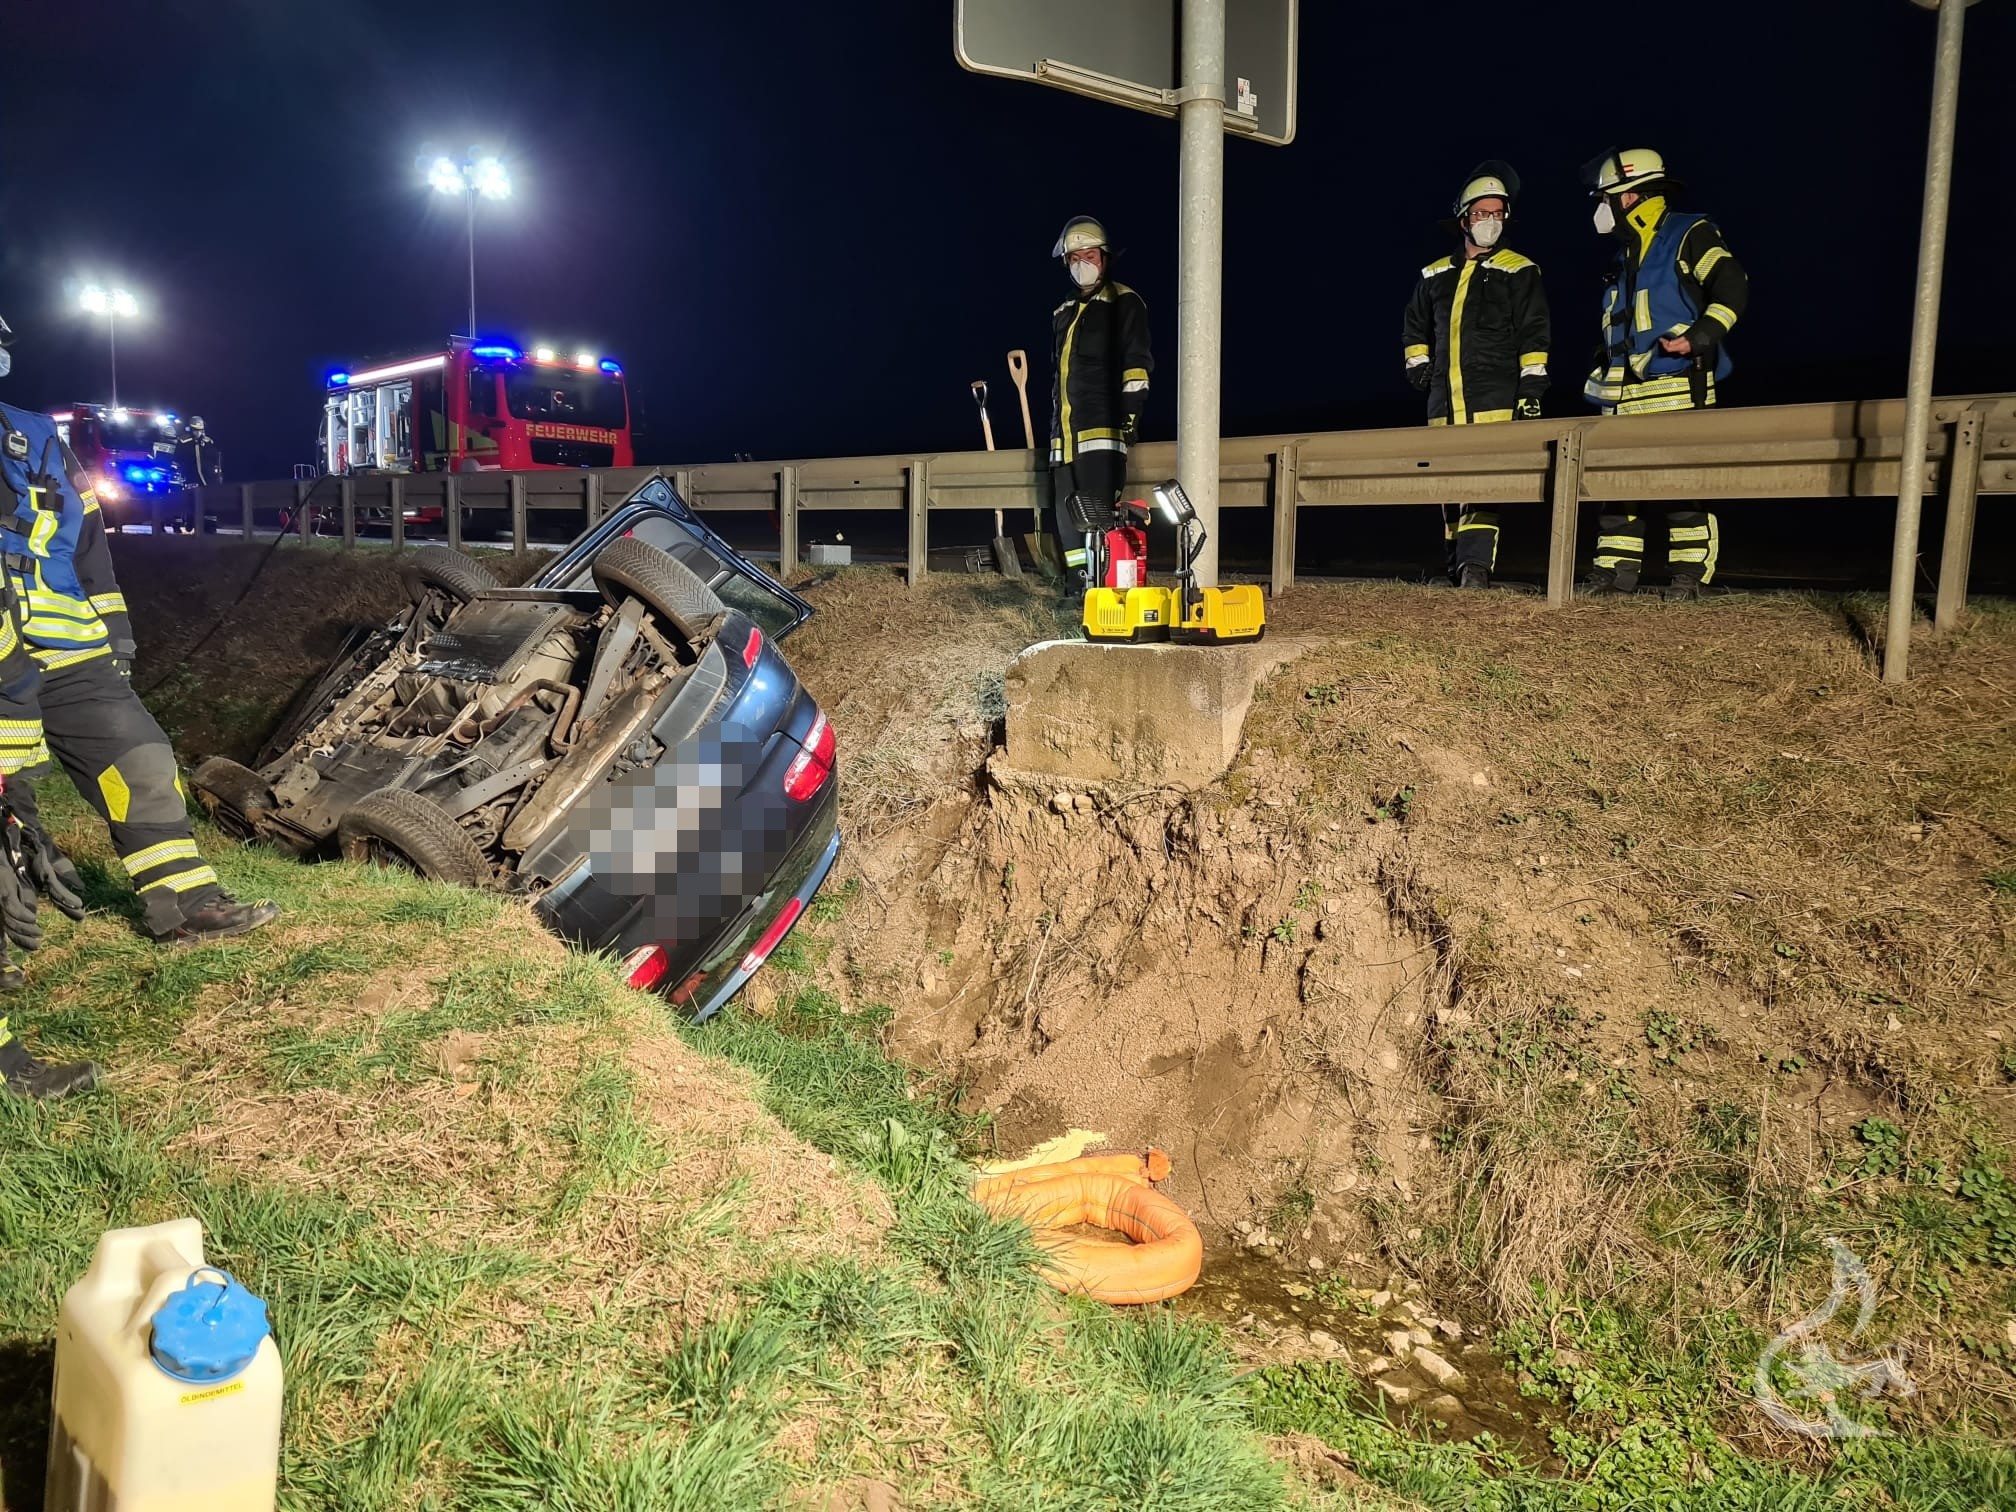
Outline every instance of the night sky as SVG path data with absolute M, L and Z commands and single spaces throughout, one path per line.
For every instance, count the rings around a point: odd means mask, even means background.
M 1025 346 L 1047 395 L 1048 313 L 1068 287 L 1047 254 L 1062 221 L 1081 211 L 1104 217 L 1152 314 L 1160 369 L 1146 434 L 1174 435 L 1176 132 L 1174 123 L 956 66 L 950 0 L 872 4 L 434 4 L 87 1 L 10 7 L 0 239 L 0 311 L 18 333 L 5 399 L 40 408 L 107 393 L 104 322 L 73 310 L 79 280 L 117 281 L 141 295 L 148 317 L 120 328 L 121 398 L 206 415 L 236 476 L 279 475 L 311 454 L 325 371 L 428 349 L 464 323 L 463 210 L 419 182 L 416 153 L 481 144 L 508 158 L 519 193 L 478 211 L 478 301 L 483 334 L 610 353 L 627 364 L 647 461 L 977 447 L 969 380 L 988 378 L 1004 445 L 1019 433 L 1002 353 Z M 1506 242 L 1542 263 L 1556 318 L 1554 413 L 1577 413 L 1604 248 L 1590 228 L 1578 165 L 1620 137 L 1661 149 L 1751 271 L 1753 310 L 1733 340 L 1738 404 L 1903 392 L 1936 16 L 1902 0 L 1767 0 L 1747 6 L 1471 3 L 1395 6 L 1305 0 L 1299 137 L 1287 149 L 1227 142 L 1226 434 L 1418 422 L 1420 404 L 1400 380 L 1399 314 L 1421 264 L 1449 249 L 1435 225 L 1475 161 L 1505 156 L 1528 186 Z M 2007 255 L 2016 231 L 2006 152 L 2016 5 L 1992 0 L 1969 11 L 1939 384 L 1947 391 L 2010 387 L 2016 375 Z

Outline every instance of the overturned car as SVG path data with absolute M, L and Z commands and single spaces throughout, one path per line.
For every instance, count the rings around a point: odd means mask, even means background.
M 190 774 L 198 799 L 225 830 L 309 857 L 335 854 L 405 866 L 433 879 L 523 896 L 560 935 L 585 948 L 618 951 L 632 985 L 662 988 L 702 1019 L 718 1010 L 782 941 L 832 867 L 839 846 L 833 730 L 777 647 L 812 609 L 720 541 L 661 478 L 649 481 L 524 587 L 505 587 L 478 561 L 438 545 L 421 549 L 402 570 L 413 606 L 384 626 L 357 630 L 326 674 L 302 695 L 252 768 L 217 757 Z

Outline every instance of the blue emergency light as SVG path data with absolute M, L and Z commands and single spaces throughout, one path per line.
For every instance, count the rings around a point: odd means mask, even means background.
M 327 382 L 330 387 L 339 387 L 348 384 L 350 375 L 344 371 L 333 371 L 328 375 Z
M 602 372 L 619 376 L 622 370 L 619 364 L 611 360 L 603 360 L 599 365 Z
M 520 355 L 517 349 L 507 345 L 492 344 L 472 347 L 472 354 L 478 357 L 515 359 Z

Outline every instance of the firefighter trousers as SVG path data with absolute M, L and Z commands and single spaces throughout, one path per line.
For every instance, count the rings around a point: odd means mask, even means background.
M 43 761 L 52 753 L 78 791 L 106 822 L 115 848 L 143 904 L 147 929 L 164 935 L 213 901 L 221 891 L 216 874 L 198 853 L 177 764 L 169 740 L 108 655 L 57 668 L 39 668 L 40 676 L 0 686 L 0 737 L 39 722 L 47 747 Z M 27 792 L 18 790 L 11 797 L 25 819 L 34 817 Z M 0 744 L 0 769 L 20 754 Z M 42 772 L 23 764 L 29 777 Z
M 1494 571 L 1500 535 L 1499 515 L 1496 510 L 1460 505 L 1454 526 L 1447 525 L 1445 512 L 1445 534 L 1447 539 L 1449 572 L 1452 578 L 1460 578 L 1464 566 L 1480 566 L 1487 572 Z
M 1713 577 L 1719 552 L 1719 525 L 1715 514 L 1697 510 L 1668 510 L 1663 514 L 1668 536 L 1667 561 L 1673 583 L 1709 584 Z M 1642 569 L 1646 548 L 1644 517 L 1636 514 L 1607 513 L 1600 515 L 1597 548 L 1593 564 L 1599 576 L 1607 575 L 1621 587 L 1634 587 Z
M 1050 475 L 1058 537 L 1066 554 L 1066 584 L 1074 581 L 1071 569 L 1086 567 L 1087 536 L 1072 523 L 1068 508 L 1069 500 L 1078 492 L 1090 495 L 1109 505 L 1117 501 L 1125 485 L 1126 471 L 1126 453 L 1104 449 L 1080 453 L 1073 462 L 1053 464 Z

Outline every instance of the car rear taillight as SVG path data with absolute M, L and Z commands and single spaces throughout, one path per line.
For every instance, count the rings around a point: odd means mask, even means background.
M 784 777 L 784 789 L 787 796 L 796 801 L 805 801 L 814 796 L 831 776 L 835 752 L 835 737 L 829 721 L 822 710 L 804 740 L 804 748 L 788 767 Z
M 746 666 L 753 669 L 759 659 L 763 644 L 763 637 L 760 628 L 754 628 L 744 649 L 743 656 Z
M 755 945 L 744 957 L 740 967 L 742 974 L 751 973 L 760 967 L 788 932 L 803 909 L 803 902 L 794 896 L 765 930 Z
M 649 990 L 657 985 L 669 968 L 669 957 L 662 945 L 645 945 L 629 953 L 622 961 L 621 967 L 626 985 L 639 990 Z

